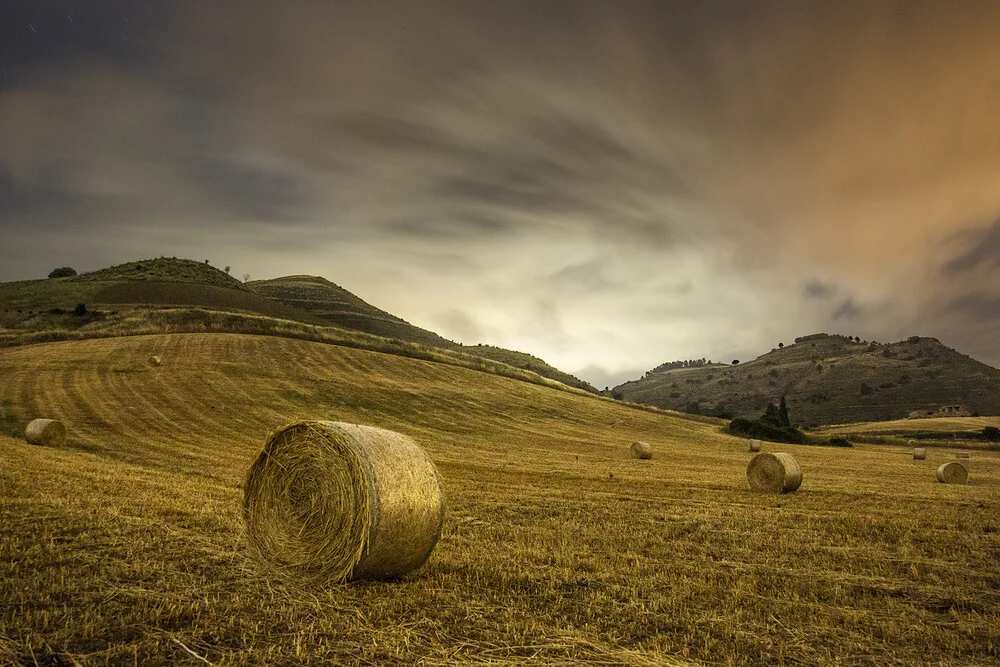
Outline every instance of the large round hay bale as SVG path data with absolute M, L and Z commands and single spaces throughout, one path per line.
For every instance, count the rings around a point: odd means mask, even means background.
M 926 460 L 927 452 L 926 448 L 915 448 L 913 451 L 913 460 Z
M 66 439 L 66 430 L 64 425 L 60 421 L 49 419 L 35 419 L 28 424 L 25 431 L 25 439 L 31 444 L 49 446 L 61 446 L 65 445 Z
M 427 560 L 439 539 L 444 515 L 444 494 L 436 468 L 425 452 L 406 435 L 373 427 L 326 421 L 297 421 L 271 433 L 264 448 L 247 474 L 243 512 L 250 550 L 273 573 L 313 583 L 333 583 L 353 579 L 381 579 L 399 577 L 417 569 Z
M 653 451 L 651 445 L 645 442 L 639 441 L 634 441 L 631 446 L 630 451 L 632 457 L 639 459 L 652 459 Z
M 792 455 L 785 453 L 759 453 L 751 459 L 746 470 L 750 488 L 755 491 L 778 493 L 790 493 L 798 489 L 802 481 L 802 469 Z
M 160 366 L 162 362 L 160 355 L 154 355 L 149 358 L 150 365 L 155 366 Z
M 937 470 L 937 478 L 939 482 L 950 484 L 966 484 L 968 477 L 968 471 L 964 465 L 956 461 L 952 461 L 941 465 Z
M 749 452 L 759 452 L 761 449 L 761 441 L 758 439 L 752 439 L 749 443 Z

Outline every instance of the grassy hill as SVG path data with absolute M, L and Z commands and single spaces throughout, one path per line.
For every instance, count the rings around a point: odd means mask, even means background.
M 939 449 L 917 463 L 901 447 L 859 445 L 850 450 L 785 445 L 805 469 L 802 490 L 790 496 L 759 496 L 746 490 L 746 441 L 722 434 L 717 423 L 635 410 L 619 403 L 424 360 L 273 336 L 174 334 L 56 342 L 0 350 L 0 664 L 481 664 L 730 665 L 785 664 L 995 664 L 1000 657 L 999 452 L 978 454 L 970 486 L 947 486 L 934 482 L 934 468 L 953 454 Z M 441 473 L 449 505 L 441 541 L 422 571 L 402 581 L 341 585 L 328 590 L 300 590 L 264 580 L 245 551 L 240 518 L 243 478 L 270 429 L 298 417 L 331 418 L 406 432 L 426 448 Z M 62 449 L 29 446 L 21 438 L 26 420 L 42 415 L 65 420 L 70 442 Z M 654 445 L 653 460 L 629 459 L 628 445 L 638 438 Z M 145 363 L 152 353 L 164 359 L 160 368 Z
M 597 393 L 594 387 L 572 375 L 559 370 L 533 355 L 488 345 L 465 346 L 444 338 L 433 332 L 420 328 L 375 307 L 343 288 L 321 277 L 299 275 L 267 280 L 251 281 L 246 285 L 251 290 L 323 319 L 335 325 L 376 335 L 459 352 L 496 361 L 531 371 L 574 387 Z
M 246 287 L 235 278 L 207 264 L 184 259 L 168 258 L 157 258 L 127 263 L 75 276 L 0 283 L 0 308 L 9 311 L 28 313 L 37 313 L 55 309 L 70 310 L 80 303 L 89 304 L 100 291 L 119 284 L 146 281 L 165 283 L 197 284 L 246 291 Z
M 262 325 L 275 335 L 285 335 L 292 331 L 299 337 L 335 342 L 353 339 L 350 335 L 333 332 L 308 332 L 276 322 L 263 324 L 256 318 L 235 318 L 205 314 L 203 310 L 245 314 L 360 332 L 374 336 L 447 351 L 449 357 L 466 356 L 498 363 L 464 362 L 490 372 L 502 365 L 517 368 L 596 394 L 595 388 L 531 355 L 486 345 L 464 346 L 420 328 L 375 307 L 322 277 L 296 276 L 245 283 L 205 263 L 173 258 L 161 258 L 132 262 L 72 277 L 0 283 L 0 345 L 79 337 L 151 333 L 159 325 L 168 326 L 161 331 L 241 331 L 260 334 Z M 197 309 L 185 315 L 142 312 L 151 308 L 164 307 Z M 381 348 L 392 353 L 414 353 L 415 347 L 384 342 Z M 80 303 L 90 308 L 87 313 L 70 314 Z M 216 328 L 221 320 L 226 321 L 225 328 Z M 365 347 L 374 347 L 372 341 L 365 341 Z
M 776 403 L 785 394 L 793 423 L 815 425 L 908 418 L 912 411 L 932 411 L 942 406 L 960 405 L 979 415 L 1000 415 L 1000 371 L 946 347 L 934 338 L 918 337 L 883 345 L 855 342 L 845 336 L 808 336 L 796 343 L 773 350 L 748 363 L 675 369 L 649 374 L 644 378 L 617 386 L 613 391 L 624 399 L 665 408 L 752 417 L 761 415 L 768 402 Z
M 397 317 L 375 307 L 343 288 L 321 277 L 299 275 L 266 280 L 251 281 L 245 286 L 254 292 L 313 315 L 338 326 L 370 333 L 375 335 L 438 347 L 452 347 L 457 344 L 434 333 L 412 325 Z

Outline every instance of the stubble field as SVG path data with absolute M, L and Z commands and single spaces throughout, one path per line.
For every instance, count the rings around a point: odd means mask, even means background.
M 53 343 L 0 350 L 0 664 L 275 664 L 279 663 L 442 664 L 993 664 L 1000 653 L 1000 453 L 976 451 L 968 487 L 938 484 L 933 471 L 954 452 L 933 448 L 927 461 L 912 461 L 909 449 L 876 444 L 845 449 L 765 444 L 765 451 L 791 451 L 805 470 L 799 493 L 764 497 L 746 489 L 746 441 L 719 433 L 720 423 L 658 414 L 454 366 L 305 341 L 247 335 L 176 334 Z M 426 448 L 443 477 L 449 508 L 441 541 L 425 567 L 410 579 L 302 590 L 266 581 L 245 555 L 240 516 L 243 477 L 270 429 L 301 416 L 363 423 L 405 432 Z M 61 450 L 31 446 L 22 439 L 24 423 L 37 416 L 61 418 L 69 428 L 70 442 Z M 628 445 L 637 438 L 654 444 L 651 461 L 629 460 Z M 164 358 L 160 368 L 145 363 L 152 353 Z

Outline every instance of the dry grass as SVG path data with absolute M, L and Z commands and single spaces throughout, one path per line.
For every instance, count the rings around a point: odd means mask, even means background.
M 679 661 L 725 665 L 995 664 L 1000 658 L 1000 453 L 983 452 L 968 486 L 938 484 L 933 473 L 952 453 L 931 449 L 927 462 L 913 462 L 910 448 L 858 445 L 849 450 L 785 445 L 808 473 L 802 489 L 790 496 L 761 496 L 746 489 L 746 440 L 719 434 L 717 425 L 646 412 L 454 366 L 296 340 L 206 334 L 79 341 L 0 350 L 0 450 L 0 664 L 203 664 L 192 652 L 215 664 L 675 664 Z M 434 555 L 415 576 L 398 583 L 358 583 L 306 592 L 261 578 L 246 550 L 240 519 L 243 477 L 271 428 L 293 419 L 311 416 L 377 425 L 407 434 L 428 451 L 443 476 L 450 512 Z M 19 438 L 27 415 L 57 415 L 74 425 L 67 448 L 31 448 Z M 639 467 L 621 454 L 622 439 L 656 441 L 658 457 Z M 146 361 L 155 351 L 172 362 L 154 370 Z

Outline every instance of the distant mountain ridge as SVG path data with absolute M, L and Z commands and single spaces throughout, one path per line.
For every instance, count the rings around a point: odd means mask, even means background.
M 1000 371 L 949 348 L 934 338 L 914 336 L 900 342 L 885 344 L 863 342 L 841 335 L 815 334 L 798 338 L 794 344 L 777 348 L 749 362 L 734 365 L 712 364 L 648 372 L 645 377 L 619 385 L 612 390 L 614 397 L 664 408 L 720 416 L 758 417 L 770 402 L 776 403 L 785 395 L 793 422 L 804 426 L 899 419 L 922 414 L 961 414 L 1000 415 Z

